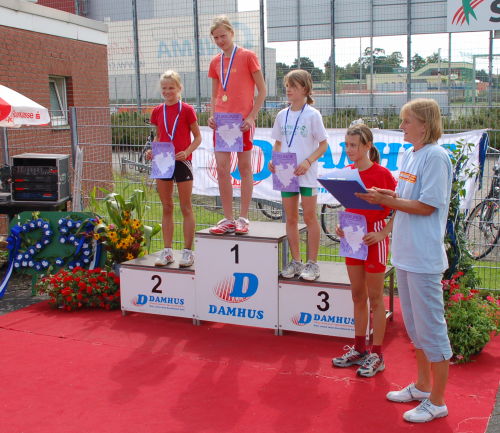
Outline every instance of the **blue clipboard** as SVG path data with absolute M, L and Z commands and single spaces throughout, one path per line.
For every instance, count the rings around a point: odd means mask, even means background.
M 319 183 L 325 187 L 345 208 L 355 209 L 378 210 L 383 210 L 383 207 L 377 204 L 371 204 L 355 196 L 354 193 L 367 193 L 366 189 L 355 180 L 335 179 L 318 179 Z

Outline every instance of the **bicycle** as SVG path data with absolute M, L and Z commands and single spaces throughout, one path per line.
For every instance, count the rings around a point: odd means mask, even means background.
M 498 244 L 500 236 L 500 156 L 493 169 L 493 177 L 489 191 L 487 195 L 472 211 L 468 217 L 465 226 L 465 235 L 468 247 L 468 252 L 473 259 L 479 260 L 487 256 Z

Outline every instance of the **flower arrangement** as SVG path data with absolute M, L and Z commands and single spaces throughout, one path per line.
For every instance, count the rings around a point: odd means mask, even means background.
M 455 362 L 460 363 L 470 362 L 472 355 L 479 353 L 486 344 L 490 341 L 492 334 L 497 334 L 500 330 L 500 300 L 490 295 L 485 295 L 479 290 L 468 287 L 466 280 L 468 276 L 459 270 L 448 280 L 442 280 L 443 286 L 445 306 L 445 316 L 448 326 L 448 332 Z
M 96 198 L 96 189 L 94 188 L 90 198 L 96 216 L 86 221 L 94 226 L 92 233 L 94 239 L 101 241 L 108 252 L 108 259 L 107 263 L 109 267 L 145 255 L 149 249 L 151 238 L 160 231 L 160 225 L 156 224 L 152 226 L 145 225 L 142 221 L 146 207 L 145 194 L 143 190 L 136 189 L 127 200 L 120 194 L 100 188 L 106 195 L 101 202 Z M 105 212 L 106 216 L 101 217 L 96 215 Z
M 448 327 L 448 333 L 454 357 L 454 361 L 458 363 L 470 362 L 472 355 L 479 353 L 490 340 L 492 334 L 498 333 L 500 329 L 500 301 L 485 290 L 478 290 L 479 281 L 472 264 L 472 258 L 468 252 L 465 231 L 465 215 L 460 206 L 461 200 L 465 195 L 465 185 L 467 180 L 476 176 L 478 168 L 469 168 L 467 153 L 471 144 L 457 143 L 456 149 L 451 152 L 451 157 L 455 167 L 448 217 L 446 243 L 449 268 L 445 273 L 442 281 L 445 312 L 445 317 Z
M 53 275 L 48 275 L 43 277 L 36 283 L 35 288 L 38 294 L 49 294 L 49 305 L 71 311 L 84 308 L 93 307 L 102 308 L 108 310 L 116 309 L 120 307 L 120 302 L 119 277 L 113 272 L 109 272 L 99 268 L 90 270 L 79 267 L 75 267 L 72 271 L 61 269 Z

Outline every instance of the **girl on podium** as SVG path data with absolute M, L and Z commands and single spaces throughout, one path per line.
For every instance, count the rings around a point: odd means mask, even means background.
M 304 70 L 293 70 L 286 75 L 284 79 L 288 101 L 291 105 L 278 113 L 272 131 L 272 138 L 275 139 L 274 152 L 292 152 L 296 154 L 297 166 L 294 171 L 299 180 L 299 192 L 281 192 L 283 206 L 286 216 L 286 232 L 292 259 L 281 273 L 283 278 L 292 278 L 299 275 L 302 279 L 311 281 L 316 280 L 320 274 L 317 258 L 320 242 L 320 228 L 316 212 L 317 198 L 317 177 L 318 165 L 317 161 L 325 152 L 328 146 L 327 135 L 320 112 L 311 106 L 314 102 L 311 96 L 312 90 L 312 79 L 310 73 Z M 303 216 L 308 232 L 308 259 L 306 265 L 302 264 L 299 247 L 300 239 L 298 228 L 299 212 L 299 193 L 303 211 Z M 271 172 L 275 173 L 275 166 L 270 161 L 269 168 Z
M 353 347 L 347 346 L 347 352 L 341 356 L 334 358 L 332 362 L 335 367 L 348 367 L 352 365 L 360 365 L 356 373 L 361 376 L 370 377 L 385 369 L 382 351 L 382 345 L 385 332 L 386 320 L 383 294 L 386 266 L 389 253 L 389 236 L 392 225 L 392 219 L 386 226 L 385 219 L 390 214 L 390 209 L 386 207 L 382 210 L 350 209 L 345 211 L 362 215 L 366 218 L 367 228 L 367 234 L 363 237 L 363 241 L 368 247 L 368 254 L 366 260 L 362 260 L 346 257 L 345 261 L 351 286 L 352 297 L 354 305 L 355 343 Z M 348 167 L 359 170 L 359 175 L 367 188 L 375 186 L 393 191 L 396 186 L 396 182 L 390 171 L 379 164 L 379 152 L 373 144 L 373 135 L 369 127 L 363 124 L 356 124 L 347 129 L 345 140 L 345 149 L 348 157 L 354 163 Z M 370 309 L 373 313 L 373 344 L 370 352 L 366 349 L 366 331 L 369 319 Z M 343 237 L 344 233 L 338 225 L 336 231 L 338 236 Z
M 417 363 L 417 380 L 402 389 L 389 392 L 386 399 L 396 402 L 420 401 L 416 408 L 405 412 L 403 416 L 406 421 L 420 423 L 447 416 L 448 410 L 444 400 L 445 389 L 448 377 L 449 361 L 452 355 L 444 313 L 444 305 L 441 278 L 448 265 L 444 242 L 452 183 L 452 166 L 448 152 L 437 143 L 442 134 L 441 113 L 438 105 L 433 99 L 415 99 L 404 105 L 400 111 L 401 123 L 405 141 L 414 144 L 404 154 L 401 161 L 399 179 L 396 192 L 374 188 L 358 196 L 371 203 L 377 203 L 397 210 L 394 221 L 392 249 L 392 262 L 396 269 L 399 295 L 405 326 L 415 348 Z
M 194 256 L 192 250 L 195 228 L 195 222 L 191 200 L 193 182 L 192 153 L 201 143 L 201 135 L 194 108 L 180 100 L 182 88 L 180 76 L 177 72 L 169 70 L 162 74 L 160 78 L 161 93 L 164 99 L 164 103 L 157 106 L 153 109 L 150 120 L 156 127 L 155 141 L 164 142 L 172 142 L 175 150 L 175 165 L 173 177 L 164 179 L 157 179 L 157 188 L 162 205 L 162 231 L 164 243 L 164 248 L 155 262 L 155 266 L 163 266 L 175 261 L 172 248 L 174 225 L 173 183 L 176 181 L 183 222 L 184 248 L 182 252 L 182 257 L 179 263 L 179 267 L 188 267 L 194 264 Z
M 216 45 L 223 51 L 214 57 L 210 64 L 208 75 L 212 80 L 211 115 L 208 120 L 208 124 L 214 131 L 214 145 L 217 126 L 214 116 L 215 113 L 229 113 L 240 114 L 242 118 L 240 129 L 243 134 L 243 151 L 238 153 L 238 167 L 241 178 L 241 189 L 240 212 L 239 218 L 235 220 L 233 214 L 233 196 L 231 172 L 231 152 L 215 151 L 219 190 L 224 216 L 216 225 L 210 229 L 210 233 L 217 235 L 228 233 L 247 234 L 249 230 L 248 214 L 253 188 L 253 175 L 251 161 L 251 152 L 257 114 L 266 97 L 266 87 L 257 56 L 254 52 L 235 45 L 234 40 L 235 34 L 234 29 L 227 17 L 221 16 L 215 18 L 211 27 L 211 35 Z M 257 89 L 257 95 L 254 102 L 255 89 Z

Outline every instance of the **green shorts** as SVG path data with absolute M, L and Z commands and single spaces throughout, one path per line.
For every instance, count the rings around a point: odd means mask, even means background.
M 300 193 L 301 196 L 311 197 L 317 195 L 317 188 L 307 187 L 299 187 Z M 299 192 L 286 192 L 282 191 L 280 195 L 284 198 L 293 197 L 299 194 Z

